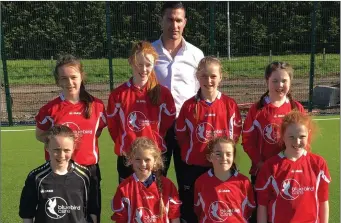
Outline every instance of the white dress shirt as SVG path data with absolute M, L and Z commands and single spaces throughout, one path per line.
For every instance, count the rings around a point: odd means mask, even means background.
M 176 108 L 176 117 L 178 117 L 181 107 L 184 102 L 196 94 L 199 88 L 199 84 L 195 74 L 199 62 L 204 56 L 203 52 L 198 48 L 182 39 L 182 45 L 174 58 L 170 54 L 164 47 L 161 38 L 153 42 L 152 44 L 159 56 L 159 57 L 154 68 L 156 73 L 157 78 L 160 84 L 168 88 L 171 92 L 175 102 Z

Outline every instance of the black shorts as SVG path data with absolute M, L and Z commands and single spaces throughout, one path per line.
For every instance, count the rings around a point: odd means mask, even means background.
M 96 191 L 98 200 L 97 199 L 98 204 L 97 205 L 99 208 L 98 212 L 96 214 L 97 218 L 97 222 L 100 223 L 101 205 L 101 188 L 100 184 L 101 180 L 101 176 L 100 169 L 98 163 L 97 164 L 85 166 L 88 168 L 91 174 L 90 185 L 90 189 Z

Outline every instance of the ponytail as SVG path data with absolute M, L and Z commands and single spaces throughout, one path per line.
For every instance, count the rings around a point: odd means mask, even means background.
M 269 92 L 269 90 L 267 90 L 260 98 L 260 99 L 257 104 L 256 106 L 257 110 L 259 110 L 263 108 L 264 104 L 264 102 L 263 102 L 265 97 L 268 96 Z
M 159 202 L 159 207 L 160 211 L 159 214 L 161 218 L 163 217 L 165 206 L 164 208 L 163 195 L 163 187 L 161 179 L 162 172 L 163 171 L 160 170 L 156 171 L 156 182 L 159 195 L 160 203 Z
M 200 102 L 201 88 L 199 88 L 196 95 L 195 96 L 195 104 L 196 102 L 194 112 L 194 116 L 196 120 L 197 123 L 199 120 L 198 104 Z
M 147 93 L 150 99 L 152 104 L 154 105 L 158 105 L 159 103 L 161 91 L 161 88 L 156 78 L 155 72 L 153 69 L 148 79 Z
M 297 108 L 298 110 L 297 105 L 294 101 L 290 90 L 287 94 L 287 96 L 289 99 L 289 101 L 291 105 L 291 109 L 293 110 L 297 110 Z
M 79 96 L 81 101 L 82 101 L 86 104 L 85 113 L 85 117 L 86 119 L 90 119 L 92 112 L 92 103 L 94 100 L 92 96 L 85 90 L 85 87 L 83 82 L 82 80 L 80 88 L 80 92 Z

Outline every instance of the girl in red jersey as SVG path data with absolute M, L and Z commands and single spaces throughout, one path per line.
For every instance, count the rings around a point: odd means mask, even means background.
M 257 177 L 256 186 L 259 207 L 258 208 L 258 223 L 265 223 L 269 222 L 276 223 L 301 222 L 312 222 L 327 223 L 329 218 L 328 186 L 331 180 L 326 161 L 321 157 L 310 152 L 308 141 L 308 137 L 314 128 L 311 118 L 307 115 L 295 111 L 286 115 L 283 119 L 280 131 L 283 150 L 275 156 L 267 160 L 262 167 Z
M 133 170 L 125 165 L 126 161 L 125 154 L 129 153 L 130 145 L 137 137 L 144 136 L 148 137 L 156 142 L 166 161 L 166 167 L 163 173 L 166 176 L 169 165 L 171 153 L 167 153 L 167 149 L 164 140 L 167 131 L 174 122 L 176 112 L 173 98 L 169 90 L 157 82 L 154 70 L 154 65 L 158 55 L 150 43 L 145 41 L 141 41 L 134 45 L 128 61 L 132 68 L 133 72 L 133 77 L 123 84 L 115 89 L 109 96 L 107 112 L 108 114 L 108 127 L 111 137 L 115 144 L 115 153 L 118 157 L 117 160 L 117 169 L 119 177 L 119 182 L 133 174 Z
M 279 127 L 284 116 L 292 110 L 297 110 L 301 112 L 305 112 L 303 106 L 292 98 L 291 91 L 291 82 L 293 78 L 293 69 L 290 64 L 283 62 L 273 62 L 268 65 L 265 70 L 265 77 L 268 89 L 261 97 L 259 101 L 252 105 L 244 122 L 242 136 L 242 145 L 245 151 L 251 159 L 251 169 L 250 167 L 251 181 L 252 185 L 255 184 L 258 171 L 266 160 L 275 155 L 281 150 L 279 143 Z M 255 211 L 250 221 L 255 223 L 257 218 L 256 213 Z
M 141 223 L 145 222 L 166 223 L 180 223 L 180 208 L 181 202 L 178 197 L 178 193 L 174 184 L 167 178 L 162 175 L 163 162 L 161 152 L 153 140 L 146 137 L 139 137 L 132 144 L 127 156 L 128 165 L 132 165 L 134 172 L 131 176 L 124 180 L 118 187 L 115 195 L 112 201 L 112 209 L 114 213 L 111 218 L 111 219 L 117 223 Z
M 281 149 L 279 143 L 279 127 L 284 116 L 292 110 L 297 110 L 304 112 L 303 106 L 298 102 L 292 99 L 291 91 L 290 89 L 293 76 L 293 69 L 290 64 L 283 62 L 273 62 L 266 67 L 265 73 L 265 77 L 268 88 L 268 90 L 263 94 L 258 102 L 251 106 L 243 125 L 242 141 L 242 145 L 245 151 L 251 159 L 252 165 L 250 171 L 252 184 L 254 185 L 258 170 L 263 165 L 264 161 L 277 154 Z
M 209 141 L 214 137 L 225 136 L 237 142 L 241 131 L 241 118 L 239 110 L 235 101 L 231 98 L 218 91 L 218 87 L 222 79 L 222 67 L 221 63 L 217 58 L 208 56 L 204 58 L 199 62 L 196 74 L 200 85 L 200 87 L 196 95 L 185 102 L 180 111 L 176 124 L 176 134 L 181 150 L 181 158 L 183 162 L 183 176 L 180 182 L 178 182 L 180 198 L 183 202 L 181 209 L 181 218 L 187 222 L 196 223 L 197 219 L 193 210 L 194 188 L 195 180 L 201 175 L 210 169 L 211 163 L 205 157 L 205 149 Z
M 54 71 L 54 75 L 57 86 L 61 87 L 62 91 L 59 96 L 42 107 L 39 111 L 35 118 L 36 122 L 36 138 L 42 142 L 46 142 L 46 137 L 44 133 L 56 124 L 65 125 L 72 129 L 77 135 L 80 140 L 73 156 L 74 161 L 90 169 L 93 188 L 98 194 L 98 204 L 100 207 L 101 201 L 101 196 L 100 183 L 101 179 L 100 170 L 98 165 L 99 157 L 98 138 L 106 124 L 106 116 L 105 107 L 102 101 L 94 97 L 87 92 L 84 85 L 85 75 L 82 64 L 79 59 L 71 55 L 63 55 L 58 60 Z M 97 214 L 98 222 L 100 222 L 100 208 Z M 45 159 L 49 160 L 48 152 L 45 152 Z
M 251 183 L 247 177 L 238 172 L 234 161 L 236 156 L 236 147 L 234 141 L 225 137 L 219 137 L 210 141 L 206 150 L 206 158 L 213 164 L 213 168 L 199 177 L 195 183 L 194 203 L 195 207 L 195 212 L 198 216 L 199 222 L 205 223 L 224 222 L 246 222 L 251 215 L 253 208 L 255 208 L 254 195 Z

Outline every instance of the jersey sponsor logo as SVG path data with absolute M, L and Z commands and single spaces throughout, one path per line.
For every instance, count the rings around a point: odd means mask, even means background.
M 159 221 L 158 220 L 158 216 L 153 214 L 153 212 L 149 209 L 144 207 L 140 207 L 136 209 L 134 220 L 135 223 L 152 223 L 161 222 Z
M 45 189 L 47 190 L 41 189 L 40 193 L 52 193 L 53 192 L 52 188 L 51 190 Z
M 202 143 L 206 143 L 208 142 L 214 137 L 225 135 L 227 131 L 225 130 L 217 129 L 216 131 L 214 128 L 211 124 L 207 122 L 203 122 L 198 125 L 196 129 L 196 136 L 198 140 Z
M 81 115 L 83 113 L 81 112 L 69 112 L 69 115 Z
M 301 187 L 299 183 L 294 179 L 287 179 L 282 182 L 282 188 L 280 192 L 281 196 L 286 200 L 294 200 L 299 196 L 306 192 L 313 192 L 314 190 L 314 186 L 311 187 L 307 186 Z
M 282 118 L 286 115 L 282 114 L 276 114 L 275 113 L 274 118 Z
M 292 173 L 303 173 L 303 170 L 291 170 Z
M 227 204 L 225 202 L 221 201 L 214 201 L 216 202 L 212 202 L 208 210 L 210 219 L 215 222 L 226 222 L 226 219 L 231 216 L 235 213 L 240 213 L 240 209 L 233 209 L 229 208 Z
M 87 134 L 92 134 L 92 130 L 90 129 L 86 130 L 82 130 L 78 125 L 73 122 L 66 122 L 61 125 L 63 125 L 68 126 L 72 131 L 73 129 L 73 132 L 79 136 Z
M 60 197 L 53 197 L 48 199 L 45 205 L 45 211 L 48 216 L 53 219 L 60 219 L 64 217 L 64 216 L 72 211 L 79 211 L 81 210 L 81 206 L 72 205 L 68 205 L 66 201 L 62 198 Z
M 205 114 L 205 117 L 216 116 L 216 114 L 212 113 L 209 113 Z
M 228 189 L 220 189 L 219 188 L 218 193 L 228 193 L 231 191 Z
M 153 196 L 145 196 L 144 199 L 153 199 L 155 197 Z
M 137 132 L 142 131 L 145 127 L 150 125 L 150 122 L 142 112 L 138 111 L 134 111 L 130 113 L 127 118 L 127 124 L 130 129 L 135 132 Z
M 263 136 L 266 142 L 270 144 L 274 144 L 278 143 L 280 134 L 280 129 L 279 125 L 275 124 L 276 123 L 271 123 L 266 126 L 263 131 Z
M 136 100 L 136 103 L 146 103 L 146 100 Z

